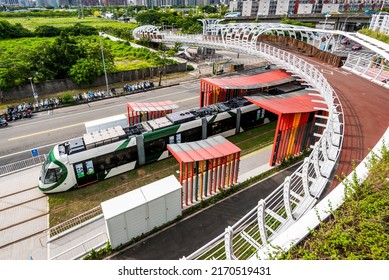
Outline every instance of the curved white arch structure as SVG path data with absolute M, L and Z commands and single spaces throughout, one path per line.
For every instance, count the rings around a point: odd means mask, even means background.
M 343 66 L 345 69 L 384 87 L 389 88 L 389 72 L 387 69 L 389 65 L 389 45 L 359 33 L 351 33 L 338 30 L 324 30 L 292 25 L 271 23 L 238 23 L 220 24 L 216 21 L 201 21 L 208 26 L 203 27 L 203 36 L 199 35 L 186 35 L 182 36 L 171 34 L 160 33 L 158 27 L 154 27 L 153 31 L 146 33 L 150 26 L 143 26 L 134 30 L 133 34 L 135 38 L 139 39 L 141 35 L 147 33 L 151 39 L 158 42 L 162 42 L 162 36 L 164 43 L 182 42 L 184 44 L 192 44 L 197 46 L 212 47 L 212 43 L 208 44 L 202 39 L 207 35 L 219 35 L 224 45 L 224 49 L 236 51 L 243 51 L 238 47 L 251 49 L 257 43 L 258 35 L 265 34 L 271 34 L 279 36 L 286 36 L 298 39 L 316 47 L 321 50 L 333 52 L 337 51 L 345 53 L 349 56 Z M 343 50 L 341 42 L 343 38 L 348 38 L 349 41 L 362 46 L 370 51 L 369 53 L 348 51 Z M 214 40 L 207 38 L 208 43 Z M 387 63 L 376 63 L 383 61 Z
M 162 34 L 156 29 L 149 26 L 138 27 L 133 34 L 136 39 L 147 37 L 156 42 L 167 43 L 181 42 L 190 45 L 220 49 L 226 49 L 249 54 L 264 58 L 272 63 L 276 64 L 305 80 L 317 94 L 312 94 L 313 98 L 320 97 L 325 100 L 312 100 L 317 104 L 316 109 L 328 111 L 328 117 L 318 116 L 327 120 L 323 135 L 315 134 L 318 139 L 314 146 L 310 155 L 304 160 L 303 164 L 265 199 L 259 201 L 257 206 L 244 216 L 240 221 L 228 228 L 216 238 L 186 258 L 187 259 L 248 259 L 260 256 L 266 259 L 261 252 L 280 234 L 296 223 L 300 218 L 316 204 L 337 165 L 343 141 L 344 126 L 343 110 L 340 102 L 333 90 L 319 70 L 302 59 L 290 53 L 262 43 L 257 40 L 259 35 L 269 31 L 280 32 L 284 30 L 296 35 L 298 30 L 304 30 L 305 34 L 314 34 L 315 30 L 305 31 L 306 28 L 290 28 L 280 25 L 273 28 L 263 25 L 254 26 L 250 24 L 239 24 L 235 25 L 226 25 L 220 28 L 220 36 L 188 35 Z

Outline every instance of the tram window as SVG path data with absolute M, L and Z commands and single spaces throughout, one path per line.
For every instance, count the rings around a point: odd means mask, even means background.
M 126 149 L 109 154 L 102 155 L 93 159 L 95 171 L 97 172 L 101 172 L 105 170 L 111 169 L 121 165 L 123 165 L 132 161 L 136 161 L 137 159 L 137 152 L 136 147 L 131 147 Z
M 175 143 L 174 140 L 174 136 L 175 135 L 169 137 L 169 144 L 174 144 Z
M 200 140 L 202 139 L 202 128 L 200 127 L 195 127 L 197 128 L 190 129 L 182 132 L 181 142 L 188 142 Z M 178 141 L 177 139 L 177 143 L 179 143 Z
M 62 175 L 62 169 L 60 168 L 55 168 L 53 169 L 48 169 L 46 173 L 45 179 L 44 180 L 44 184 L 51 184 L 57 182 Z
M 208 124 L 208 134 L 209 136 L 218 134 L 235 128 L 236 124 L 236 118 L 234 117 L 232 117 L 221 121 Z
M 160 139 L 146 143 L 145 144 L 145 154 L 148 155 L 154 155 L 156 154 L 164 151 L 166 147 L 166 143 L 165 139 Z

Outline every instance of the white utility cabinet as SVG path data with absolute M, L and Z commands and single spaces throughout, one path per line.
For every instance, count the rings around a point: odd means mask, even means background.
M 108 235 L 112 248 L 115 248 L 122 244 L 129 242 L 133 238 L 150 231 L 154 228 L 173 220 L 182 213 L 181 202 L 181 186 L 178 180 L 172 175 L 124 194 L 103 202 L 101 204 L 106 225 Z

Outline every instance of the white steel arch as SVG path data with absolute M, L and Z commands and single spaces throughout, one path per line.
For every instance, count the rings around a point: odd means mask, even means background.
M 343 66 L 344 68 L 369 80 L 385 87 L 389 89 L 389 49 L 389 45 L 359 33 L 351 33 L 338 30 L 328 30 L 276 23 L 238 23 L 220 24 L 216 21 L 202 21 L 206 25 L 204 35 L 188 35 L 182 36 L 175 34 L 171 34 L 160 33 L 157 27 L 153 29 L 149 26 L 142 26 L 134 30 L 134 37 L 139 39 L 142 34 L 150 34 L 147 36 L 156 41 L 168 43 L 180 42 L 197 46 L 214 48 L 213 42 L 217 42 L 219 47 L 223 43 L 223 48 L 227 50 L 242 52 L 244 48 L 250 52 L 258 42 L 259 35 L 264 34 L 271 34 L 279 36 L 285 36 L 298 39 L 325 51 L 346 53 L 348 57 Z M 343 51 L 341 41 L 346 39 L 354 44 L 358 44 L 369 50 L 369 53 L 363 52 Z M 205 32 L 207 30 L 211 30 L 213 32 Z M 210 37 L 206 34 L 214 36 Z
M 317 109 L 327 111 L 329 117 L 322 117 L 327 121 L 322 135 L 314 134 L 319 139 L 312 148 L 312 152 L 304 161 L 302 165 L 265 199 L 258 202 L 258 206 L 254 208 L 235 224 L 229 227 L 216 238 L 195 252 L 185 258 L 188 259 L 249 259 L 254 257 L 278 236 L 296 222 L 309 210 L 315 205 L 332 175 L 339 157 L 343 141 L 344 123 L 342 106 L 338 98 L 320 71 L 302 59 L 292 54 L 274 47 L 258 42 L 258 36 L 267 32 L 287 32 L 289 29 L 280 25 L 275 27 L 257 26 L 241 24 L 237 25 L 224 25 L 220 32 L 220 36 L 186 35 L 163 34 L 140 27 L 134 30 L 134 38 L 141 39 L 136 36 L 145 36 L 156 42 L 168 43 L 179 42 L 191 45 L 237 51 L 261 57 L 281 67 L 305 80 L 317 94 L 312 94 Z M 299 28 L 294 28 L 292 34 L 297 36 Z M 314 32 L 300 28 L 307 34 L 314 34 Z M 314 99 L 316 96 L 324 99 L 324 103 Z

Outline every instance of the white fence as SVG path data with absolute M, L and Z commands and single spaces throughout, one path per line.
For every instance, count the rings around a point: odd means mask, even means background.
M 388 63 L 379 58 L 372 56 L 358 56 L 353 54 L 349 54 L 347 59 L 342 68 L 343 68 L 375 83 L 383 86 L 389 89 L 389 67 Z
M 17 172 L 42 164 L 45 160 L 46 155 L 40 155 L 35 157 L 34 157 L 20 161 L 2 166 L 0 166 L 0 177 L 8 175 Z
M 108 238 L 105 232 L 104 232 L 94 236 L 75 246 L 51 258 L 51 260 L 72 260 L 79 259 L 85 256 L 90 253 L 93 249 L 98 249 L 103 247 L 106 245 Z
M 268 45 L 257 42 L 253 36 L 225 36 L 215 37 L 175 35 L 171 34 L 154 36 L 149 34 L 153 41 L 166 43 L 181 42 L 190 45 L 230 50 L 250 54 L 264 58 L 270 62 L 278 65 L 304 80 L 317 93 L 311 94 L 317 105 L 316 109 L 328 112 L 328 117 L 320 116 L 316 117 L 327 120 L 325 125 L 317 123 L 323 130 L 322 134 L 314 134 L 318 139 L 309 157 L 305 159 L 303 164 L 274 191 L 265 199 L 259 201 L 257 206 L 244 216 L 240 221 L 229 227 L 217 237 L 184 259 L 249 259 L 253 257 L 271 241 L 293 224 L 315 205 L 333 173 L 339 157 L 343 140 L 343 127 L 344 121 L 341 103 L 324 77 L 315 67 L 296 56 L 287 52 Z M 134 35 L 143 33 L 134 31 Z
M 103 214 L 100 206 L 98 206 L 94 208 L 77 216 L 62 223 L 52 227 L 49 229 L 50 233 L 50 238 L 49 242 L 54 239 L 56 239 L 62 236 L 63 235 L 75 230 L 80 227 L 86 224 L 90 223 L 94 220 L 101 218 Z

